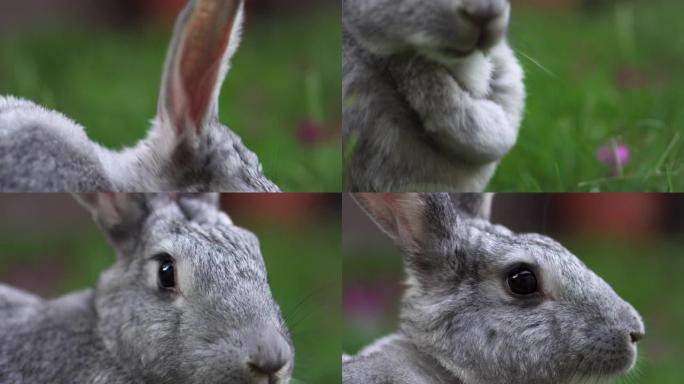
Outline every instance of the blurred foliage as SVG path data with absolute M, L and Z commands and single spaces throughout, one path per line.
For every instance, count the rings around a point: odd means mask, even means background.
M 341 109 L 341 33 L 339 7 L 315 7 L 313 12 L 283 18 L 247 19 L 242 44 L 232 63 L 232 68 L 224 85 L 220 103 L 221 121 L 239 134 L 247 146 L 259 156 L 267 175 L 285 191 L 341 191 L 341 142 L 339 137 Z M 116 34 L 87 30 L 49 29 L 15 37 L 0 37 L 0 95 L 9 94 L 29 99 L 64 113 L 86 127 L 87 133 L 93 140 L 110 148 L 119 148 L 132 145 L 144 137 L 149 127 L 148 121 L 155 115 L 162 68 L 171 34 L 170 27 L 148 26 L 142 29 L 125 31 Z M 317 131 L 312 134 L 301 130 L 312 126 Z
M 611 285 L 619 295 L 634 306 L 643 317 L 646 325 L 647 335 L 640 345 L 639 360 L 636 370 L 618 381 L 626 383 L 675 384 L 684 382 L 684 373 L 681 369 L 681 363 L 684 356 L 684 280 L 681 276 L 684 271 L 684 238 L 654 238 L 646 240 L 618 241 L 614 239 L 591 237 L 565 237 L 557 238 L 594 271 Z M 392 247 L 348 248 L 343 247 L 344 292 L 346 296 L 348 287 L 357 284 L 372 290 L 387 285 L 397 291 L 393 302 L 381 316 L 373 321 L 361 321 L 345 314 L 342 342 L 344 352 L 352 354 L 380 337 L 395 331 L 398 325 L 398 310 L 403 274 L 399 252 Z
M 684 10 L 684 2 L 676 0 L 650 0 L 646 1 L 622 1 L 592 10 L 540 10 L 528 7 L 514 7 L 510 39 L 512 45 L 525 69 L 528 94 L 527 109 L 517 146 L 503 161 L 489 189 L 498 191 L 684 191 L 684 57 L 684 25 L 680 22 Z M 614 176 L 596 157 L 597 149 L 613 141 L 624 143 L 631 149 L 631 158 L 622 175 Z
M 340 290 L 341 284 L 340 229 L 338 216 L 332 214 L 308 226 L 286 227 L 282 225 L 264 224 L 233 217 L 235 222 L 257 234 L 269 275 L 270 285 L 275 298 L 279 304 L 294 340 L 296 352 L 296 360 L 293 384 L 324 384 L 341 382 L 340 340 L 341 326 Z M 5 231 L 0 234 L 0 282 L 14 281 L 17 285 L 23 279 L 23 286 L 37 287 L 38 293 L 50 297 L 55 297 L 67 292 L 94 287 L 101 272 L 108 268 L 114 260 L 114 252 L 94 224 L 83 228 L 63 228 L 47 231 Z

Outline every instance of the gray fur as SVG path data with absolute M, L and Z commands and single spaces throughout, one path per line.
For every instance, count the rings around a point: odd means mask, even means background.
M 525 95 L 522 69 L 504 38 L 509 19 L 510 3 L 505 0 L 343 0 L 343 97 L 344 103 L 343 130 L 346 153 L 352 154 L 346 159 L 347 189 L 354 191 L 425 191 L 434 190 L 476 192 L 483 191 L 501 159 L 515 144 L 523 112 Z M 494 19 L 481 31 L 466 15 L 489 14 Z
M 217 209 L 214 196 L 122 195 L 84 195 L 81 200 L 89 207 L 117 253 L 116 263 L 101 275 L 96 288 L 51 300 L 45 300 L 0 284 L 0 384 L 60 384 L 77 383 L 110 384 L 147 383 L 188 384 L 238 383 L 271 384 L 288 383 L 293 367 L 293 345 L 279 309 L 271 294 L 257 238 L 251 233 L 234 225 L 226 214 Z M 171 292 L 158 288 L 157 275 L 160 262 L 153 257 L 163 251 L 175 258 L 177 291 Z M 285 363 L 279 371 L 271 375 L 257 373 L 249 364 L 264 366 L 276 362 Z
M 218 96 L 232 57 L 238 47 L 243 16 L 243 0 L 190 0 L 186 9 L 179 17 L 165 66 L 157 116 L 147 137 L 132 148 L 114 151 L 102 147 L 88 139 L 82 127 L 59 113 L 45 109 L 31 102 L 10 97 L 0 97 L 0 191 L 15 192 L 83 192 L 112 191 L 138 192 L 179 191 L 195 192 L 216 191 L 251 191 L 276 192 L 279 188 L 264 176 L 257 156 L 244 146 L 239 136 L 218 121 Z
M 458 209 L 461 204 L 459 195 L 437 194 L 406 194 L 394 196 L 375 194 L 357 194 L 357 200 L 383 230 L 394 239 L 403 253 L 407 276 L 407 290 L 402 301 L 399 330 L 344 361 L 343 384 L 447 384 L 560 384 L 607 381 L 629 370 L 635 363 L 637 353 L 636 344 L 630 340 L 630 333 L 644 334 L 644 326 L 639 315 L 631 305 L 621 299 L 612 288 L 561 245 L 549 238 L 538 234 L 518 234 Z M 507 288 L 506 270 L 522 262 L 532 266 L 542 287 L 540 294 L 529 297 L 514 296 Z

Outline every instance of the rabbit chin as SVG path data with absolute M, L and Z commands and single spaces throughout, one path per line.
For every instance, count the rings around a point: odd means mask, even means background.
M 616 379 L 626 374 L 628 372 L 621 372 L 613 374 L 596 374 L 578 375 L 566 381 L 558 382 L 557 384 L 589 384 L 587 383 L 596 384 L 610 384 L 615 383 Z
M 448 48 L 434 47 L 425 47 L 417 48 L 417 51 L 420 55 L 429 60 L 447 67 L 458 66 L 471 61 L 476 57 L 488 57 L 490 54 L 493 48 L 483 49 L 476 48 L 460 50 L 456 48 Z
M 514 384 L 522 384 L 530 382 L 549 384 L 605 384 L 614 383 L 617 378 L 629 373 L 636 364 L 637 356 L 637 347 L 632 345 L 630 347 L 630 353 L 625 354 L 621 357 L 615 358 L 611 361 L 601 361 L 601 364 L 596 364 L 596 361 L 584 360 L 590 366 L 582 368 L 583 363 L 577 364 L 578 369 L 564 374 L 560 377 L 556 376 L 552 377 L 531 377 L 512 379 L 509 377 L 502 376 L 503 381 L 497 381 L 497 383 Z M 492 384 L 491 379 L 481 378 L 477 373 L 453 363 L 448 357 L 434 356 L 441 364 L 445 368 L 464 383 L 485 384 Z
M 286 377 L 279 377 L 271 378 L 264 376 L 263 377 L 255 378 L 252 382 L 251 384 L 288 384 L 290 383 L 290 379 Z M 232 382 L 230 383 L 225 383 L 228 384 L 233 384 Z
M 573 373 L 570 379 L 557 383 L 560 384 L 584 384 L 588 383 L 597 384 L 604 384 L 613 383 L 619 377 L 628 374 L 635 366 L 637 358 L 636 346 L 630 346 L 631 350 L 631 353 L 625 355 L 624 358 L 619 358 L 609 362 L 604 361 L 602 365 L 593 365 L 588 368 L 590 368 L 589 372 L 581 372 Z

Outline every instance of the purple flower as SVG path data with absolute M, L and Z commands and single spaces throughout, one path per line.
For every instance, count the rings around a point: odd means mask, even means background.
M 630 157 L 630 150 L 628 146 L 624 144 L 621 144 L 615 141 L 611 141 L 611 142 L 599 148 L 597 152 L 597 159 L 604 164 L 609 167 L 614 176 L 621 175 L 624 167 L 629 161 Z
M 297 137 L 300 143 L 307 145 L 314 145 L 318 143 L 322 140 L 323 136 L 323 129 L 321 125 L 311 120 L 306 120 L 299 123 L 297 131 Z

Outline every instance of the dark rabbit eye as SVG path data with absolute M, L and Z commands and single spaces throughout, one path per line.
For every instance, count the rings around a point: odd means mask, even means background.
M 159 282 L 160 287 L 168 289 L 175 288 L 176 284 L 175 277 L 175 266 L 173 261 L 169 259 L 162 261 L 158 272 Z
M 537 279 L 532 270 L 526 267 L 518 267 L 509 272 L 507 279 L 507 282 L 511 291 L 515 294 L 520 295 L 529 295 L 538 292 L 538 284 Z

